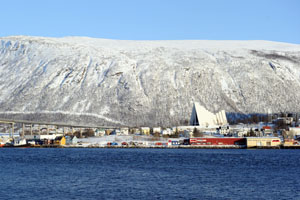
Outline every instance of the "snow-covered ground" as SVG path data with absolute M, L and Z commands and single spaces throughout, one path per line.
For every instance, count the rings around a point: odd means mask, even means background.
M 78 141 L 79 143 L 83 143 L 98 144 L 107 144 L 107 142 L 115 142 L 120 143 L 125 142 L 129 143 L 128 142 L 149 141 L 153 141 L 153 136 L 140 136 L 134 135 L 122 136 L 111 135 L 107 136 L 97 137 L 79 138 Z M 167 139 L 165 138 L 159 138 L 154 141 L 167 141 Z
M 248 113 L 261 112 L 300 111 L 299 105 L 300 101 L 300 45 L 266 41 L 135 41 L 113 40 L 78 37 L 51 38 L 20 36 L 13 36 L 0 38 L 0 117 L 24 119 L 98 126 L 103 125 L 138 126 L 168 126 L 183 125 L 185 121 L 189 121 L 194 101 L 198 102 L 211 112 L 217 112 L 223 109 L 230 112 L 237 112 Z

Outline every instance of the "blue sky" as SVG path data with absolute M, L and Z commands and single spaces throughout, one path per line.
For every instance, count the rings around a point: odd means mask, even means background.
M 300 0 L 198 0 L 78 0 L 0 0 L 0 36 L 19 35 L 45 36 L 50 37 L 77 36 L 86 36 L 91 37 L 130 40 L 181 40 L 185 39 L 212 40 L 268 40 L 300 44 Z

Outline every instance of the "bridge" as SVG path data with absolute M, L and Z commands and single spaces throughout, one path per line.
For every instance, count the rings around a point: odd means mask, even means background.
M 14 128 L 15 124 L 22 124 L 22 136 L 25 136 L 25 127 L 28 126 L 30 127 L 30 135 L 33 135 L 33 125 L 37 125 L 39 126 L 38 131 L 39 129 L 39 136 L 41 133 L 40 129 L 40 125 L 48 126 L 47 127 L 47 135 L 49 135 L 49 126 L 54 126 L 55 132 L 57 132 L 57 128 L 59 127 L 63 127 L 63 135 L 65 135 L 65 128 L 67 127 L 72 129 L 72 134 L 74 134 L 74 128 L 80 129 L 80 134 L 82 137 L 82 129 L 87 129 L 87 128 L 91 129 L 92 128 L 111 129 L 115 129 L 117 127 L 105 126 L 94 126 L 82 125 L 78 125 L 63 123 L 49 122 L 33 121 L 27 120 L 7 119 L 1 119 L 0 117 L 0 124 L 7 124 L 11 125 L 11 128 L 10 137 L 14 138 Z

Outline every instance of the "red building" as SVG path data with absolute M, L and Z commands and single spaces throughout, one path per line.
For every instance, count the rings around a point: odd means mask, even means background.
M 246 145 L 246 138 L 238 138 L 230 137 L 226 138 L 227 137 L 223 138 L 190 138 L 190 145 Z
M 262 129 L 267 130 L 271 130 L 273 128 L 269 126 L 263 126 Z

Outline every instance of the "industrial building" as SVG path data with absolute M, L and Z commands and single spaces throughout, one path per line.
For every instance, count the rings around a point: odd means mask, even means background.
M 208 138 L 203 137 L 199 138 L 190 138 L 189 141 L 190 145 L 206 145 L 221 146 L 225 145 L 226 146 L 241 146 L 245 147 L 246 145 L 246 138 L 242 138 L 226 137 L 222 138 L 218 137 L 214 138 Z
M 247 137 L 247 148 L 257 148 L 264 147 L 279 147 L 281 145 L 281 141 L 280 138 L 276 137 Z

